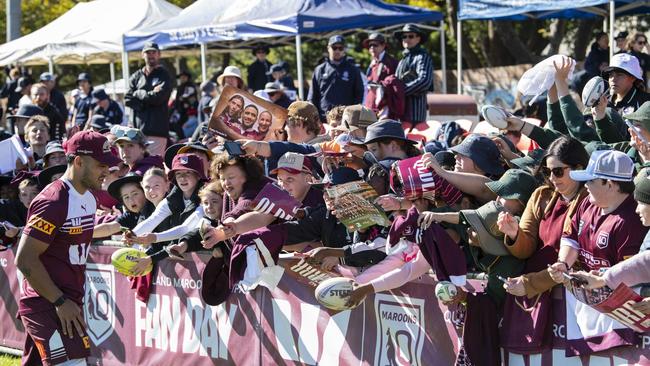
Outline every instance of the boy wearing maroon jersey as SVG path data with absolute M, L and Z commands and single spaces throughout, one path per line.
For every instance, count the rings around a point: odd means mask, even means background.
M 86 365 L 85 358 L 89 355 L 90 343 L 85 331 L 83 304 L 86 260 L 93 235 L 93 225 L 97 202 L 89 189 L 100 189 L 109 168 L 120 161 L 112 152 L 108 140 L 101 134 L 91 131 L 84 131 L 76 134 L 64 144 L 68 164 L 66 171 L 62 177 L 48 185 L 32 202 L 29 209 L 27 222 L 17 252 L 15 264 L 24 276 L 19 304 L 19 316 L 24 324 L 27 335 L 24 348 L 23 365 L 45 364 Z

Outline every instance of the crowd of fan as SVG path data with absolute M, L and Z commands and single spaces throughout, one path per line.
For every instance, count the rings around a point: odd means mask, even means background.
M 372 33 L 364 43 L 373 58 L 364 76 L 345 55 L 345 40 L 337 35 L 328 40 L 329 56 L 315 69 L 307 101 L 292 101 L 296 89 L 283 64 L 270 65 L 264 46 L 253 50 L 257 60 L 249 67 L 247 85 L 260 96 L 288 109 L 286 124 L 277 141 L 240 140 L 244 154 L 233 156 L 223 151 L 223 141 L 205 130 L 220 87 L 227 85 L 246 90 L 240 70 L 229 66 L 216 82 L 206 82 L 199 91 L 188 73 L 179 74 L 180 83 L 173 98 L 171 76 L 159 65 L 160 51 L 154 43 L 143 48 L 144 67 L 131 76 L 125 100 L 132 119 L 124 125 L 122 109 L 102 90 L 92 90 L 89 74 L 78 77 L 79 93 L 70 114 L 52 76 L 45 72 L 36 84 L 12 74 L 15 90 L 24 96 L 9 95 L 11 131 L 22 138 L 31 155 L 29 164 L 17 166 L 15 175 L 2 175 L 0 212 L 4 247 L 10 247 L 25 224 L 28 205 L 43 187 L 59 177 L 66 169 L 65 151 L 58 141 L 82 129 L 94 129 L 106 135 L 122 161 L 106 178 L 101 191 L 94 192 L 100 206 L 94 236 L 107 238 L 128 228 L 124 241 L 148 248 L 137 268 L 195 251 L 207 251 L 213 255 L 203 275 L 203 297 L 207 304 L 221 304 L 235 288 L 251 292 L 270 265 L 257 260 L 260 241 L 276 262 L 281 251 L 301 252 L 326 269 L 356 280 L 349 304 L 358 305 L 367 294 L 396 288 L 433 270 L 438 280 L 449 280 L 460 288 L 458 294 L 446 304 L 452 311 L 452 321 L 467 334 L 484 335 L 474 342 L 465 336 L 457 364 L 499 363 L 500 346 L 525 347 L 499 337 L 499 318 L 521 319 L 532 316 L 526 307 L 542 306 L 570 271 L 580 271 L 589 288 L 650 283 L 649 263 L 650 183 L 646 167 L 650 159 L 650 107 L 644 88 L 644 70 L 635 55 L 620 53 L 598 70 L 605 73 L 611 91 L 584 115 L 569 92 L 571 58 L 556 65 L 556 79 L 547 96 L 546 119 L 537 123 L 515 116 L 508 117 L 506 128 L 491 136 L 470 133 L 455 122 L 444 122 L 435 139 L 424 144 L 410 139 L 406 131 L 426 119 L 426 93 L 433 88 L 432 60 L 421 44 L 427 34 L 412 24 L 396 33 L 404 48 L 400 62 L 388 54 L 386 38 Z M 392 226 L 353 231 L 340 222 L 322 188 L 357 181 L 365 181 L 379 194 L 376 204 L 389 214 Z M 405 199 L 390 181 L 393 164 L 417 155 L 436 177 L 435 196 Z M 254 210 L 250 205 L 262 188 L 273 180 L 304 206 L 290 222 Z M 485 293 L 466 293 L 463 272 L 488 274 Z M 637 344 L 638 339 L 629 328 L 609 339 L 609 347 Z M 527 342 L 551 347 L 548 326 L 533 323 L 538 338 Z M 151 276 L 134 278 L 138 299 L 147 300 Z M 517 147 L 522 134 L 534 141 L 534 148 L 521 152 Z M 504 322 L 501 332 L 505 334 L 529 322 Z M 635 309 L 650 314 L 650 294 Z M 171 129 L 183 142 L 167 147 Z M 582 354 L 608 349 L 596 346 Z M 426 301 L 437 301 L 433 293 Z

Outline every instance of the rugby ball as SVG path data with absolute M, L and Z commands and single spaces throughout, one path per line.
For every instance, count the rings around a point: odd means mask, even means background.
M 582 92 L 582 102 L 585 107 L 593 107 L 598 101 L 608 90 L 608 85 L 603 78 L 599 76 L 595 76 L 588 81 L 585 85 Z
M 351 309 L 346 304 L 353 289 L 354 281 L 348 278 L 342 277 L 336 277 L 325 280 L 319 284 L 315 290 L 315 296 L 318 302 L 323 306 L 329 309 L 338 311 Z
M 451 301 L 458 293 L 457 287 L 452 283 L 448 281 L 441 281 L 436 284 L 435 289 L 435 295 L 440 301 L 447 302 Z
M 111 258 L 111 262 L 114 267 L 116 271 L 126 276 L 134 276 L 133 269 L 136 266 L 138 259 L 142 258 L 148 255 L 144 252 L 134 248 L 122 248 L 117 250 L 112 254 Z M 151 263 L 146 269 L 140 276 L 146 275 L 151 272 L 153 268 L 153 264 Z
M 481 113 L 485 120 L 490 124 L 495 127 L 499 129 L 506 129 L 508 124 L 507 119 L 509 116 L 507 112 L 502 108 L 492 105 L 484 105 L 481 109 Z

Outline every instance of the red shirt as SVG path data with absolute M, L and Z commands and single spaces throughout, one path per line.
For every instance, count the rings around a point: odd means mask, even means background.
M 639 252 L 640 246 L 649 228 L 642 226 L 639 216 L 635 212 L 637 204 L 630 194 L 612 213 L 601 215 L 601 209 L 593 204 L 588 199 L 584 199 L 572 221 L 570 236 L 563 236 L 562 242 L 577 243 L 579 247 L 579 253 L 578 260 L 585 270 L 596 270 L 603 267 L 610 267 Z
M 68 298 L 80 305 L 83 305 L 86 260 L 92 239 L 94 220 L 96 209 L 96 200 L 90 191 L 86 191 L 83 195 L 78 193 L 67 180 L 59 179 L 47 186 L 31 203 L 28 213 L 27 224 L 22 233 L 50 245 L 39 258 L 54 283 L 64 294 Z M 27 280 L 23 278 L 19 306 L 19 314 L 28 314 L 53 309 L 53 305 L 47 300 L 39 295 L 29 284 Z

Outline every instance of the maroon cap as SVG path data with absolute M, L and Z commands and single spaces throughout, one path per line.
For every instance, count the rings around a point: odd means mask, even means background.
M 172 169 L 169 171 L 168 176 L 170 180 L 174 180 L 175 172 L 180 171 L 191 171 L 197 174 L 201 180 L 207 180 L 207 177 L 205 175 L 202 160 L 197 156 L 193 154 L 183 153 L 185 154 L 178 154 L 173 158 L 172 165 Z
M 115 154 L 111 148 L 111 145 L 105 136 L 97 132 L 90 130 L 84 130 L 76 133 L 63 144 L 64 149 L 66 154 L 81 155 L 90 156 L 102 164 L 110 166 L 108 167 L 117 165 L 121 160 Z

